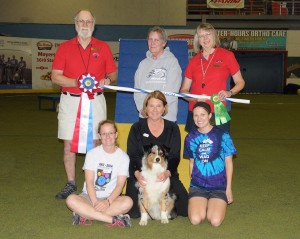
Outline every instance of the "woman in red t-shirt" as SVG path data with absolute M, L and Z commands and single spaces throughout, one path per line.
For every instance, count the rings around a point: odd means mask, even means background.
M 185 77 L 180 90 L 181 93 L 186 93 L 211 96 L 213 94 L 218 94 L 219 100 L 223 102 L 226 105 L 225 99 L 236 94 L 244 88 L 245 83 L 240 71 L 240 67 L 233 53 L 233 52 L 220 47 L 220 41 L 216 31 L 212 25 L 207 23 L 202 23 L 197 27 L 194 39 L 194 50 L 197 54 L 191 59 L 185 71 Z M 194 104 L 198 101 L 205 101 L 205 99 L 186 98 L 189 102 L 189 109 L 187 121 L 185 130 L 189 132 L 195 128 L 192 116 L 192 111 Z M 232 77 L 235 85 L 232 89 L 227 88 L 227 80 Z M 229 132 L 229 123 L 227 123 L 219 126 L 226 131 Z M 213 112 L 213 106 L 211 102 L 207 101 L 210 105 Z

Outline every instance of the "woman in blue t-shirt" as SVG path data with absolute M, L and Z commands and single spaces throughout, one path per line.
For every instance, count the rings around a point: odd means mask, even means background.
M 193 108 L 193 119 L 197 128 L 186 136 L 184 148 L 184 157 L 189 158 L 190 162 L 189 166 L 191 179 L 189 193 L 188 215 L 190 222 L 194 225 L 202 223 L 206 218 L 212 225 L 216 227 L 220 226 L 224 219 L 226 211 L 227 205 L 233 203 L 232 184 L 233 166 L 232 155 L 237 153 L 229 133 L 225 132 L 219 128 L 211 124 L 210 120 L 212 115 L 210 106 L 204 102 L 197 102 Z

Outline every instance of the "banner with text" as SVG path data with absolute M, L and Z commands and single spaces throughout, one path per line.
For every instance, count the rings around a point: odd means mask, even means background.
M 221 42 L 221 47 L 231 50 L 286 50 L 286 42 L 287 30 L 217 30 L 217 32 Z
M 32 39 L 32 64 L 33 68 L 32 75 L 33 79 L 32 86 L 33 89 L 58 89 L 59 87 L 51 82 L 51 74 L 52 64 L 56 51 L 62 40 L 36 39 Z
M 235 30 L 224 29 L 226 30 L 216 30 L 221 42 L 221 47 L 225 48 L 229 50 L 286 50 L 286 46 L 287 30 Z M 187 30 L 167 29 L 168 38 L 174 40 L 184 40 L 188 42 L 189 58 L 194 57 L 195 53 L 193 49 L 194 34 L 195 30 Z
M 235 9 L 244 8 L 244 0 L 207 0 L 207 7 L 210 8 L 220 8 Z
M 47 90 L 59 90 L 60 87 L 51 83 L 51 75 L 52 63 L 57 49 L 61 42 L 66 40 L 42 39 L 36 39 L 9 37 L 4 37 L 0 36 L 0 90 L 8 90 L 23 89 L 34 90 L 38 89 Z M 113 54 L 116 61 L 118 60 L 119 42 L 109 42 Z

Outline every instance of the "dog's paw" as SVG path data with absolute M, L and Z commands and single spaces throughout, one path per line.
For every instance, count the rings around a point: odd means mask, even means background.
M 143 220 L 141 219 L 139 223 L 140 226 L 146 226 L 147 224 L 147 220 Z
M 161 214 L 161 222 L 162 224 L 166 224 L 169 223 L 168 217 L 167 213 L 162 211 Z
M 161 223 L 164 224 L 170 223 L 168 222 L 170 221 L 166 218 L 167 219 L 161 219 Z
M 144 226 L 146 226 L 147 225 L 148 217 L 147 213 L 141 213 L 141 219 L 139 223 L 139 225 Z

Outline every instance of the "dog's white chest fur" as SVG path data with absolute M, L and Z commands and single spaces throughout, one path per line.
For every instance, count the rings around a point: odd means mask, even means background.
M 161 220 L 161 223 L 168 223 L 169 221 L 171 211 L 174 206 L 174 198 L 169 196 L 170 180 L 169 176 L 165 181 L 161 181 L 161 178 L 165 178 L 162 174 L 166 172 L 167 166 L 166 154 L 164 150 L 161 146 L 155 145 L 144 155 L 142 162 L 142 167 L 141 174 L 146 182 L 145 188 L 139 187 L 140 194 L 139 195 L 139 204 L 141 212 L 141 219 L 139 224 L 143 226 L 147 225 L 148 218 L 151 217 L 152 219 Z
M 161 193 L 167 192 L 169 191 L 170 183 L 170 179 L 168 178 L 163 182 L 161 182 L 157 181 L 157 177 L 167 169 L 163 168 L 160 164 L 154 164 L 152 168 L 152 170 L 148 169 L 142 169 L 142 175 L 146 180 L 147 184 L 146 185 L 146 190 L 150 196 L 149 201 L 153 203 L 158 203 L 159 199 L 160 199 Z

